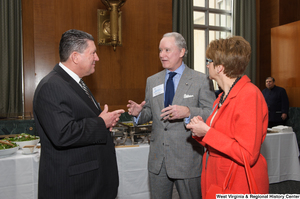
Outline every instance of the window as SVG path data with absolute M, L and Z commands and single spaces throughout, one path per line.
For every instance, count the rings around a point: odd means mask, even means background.
M 233 4 L 232 0 L 193 0 L 194 7 L 193 11 L 194 15 L 194 69 L 203 73 L 207 73 L 205 52 L 208 45 L 210 41 L 221 38 L 226 38 L 231 35 L 233 18 L 232 20 L 232 4 Z

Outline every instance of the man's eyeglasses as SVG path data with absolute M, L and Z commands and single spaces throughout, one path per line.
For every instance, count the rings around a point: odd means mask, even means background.
M 208 65 L 214 61 L 210 59 L 208 59 L 206 58 L 206 65 Z

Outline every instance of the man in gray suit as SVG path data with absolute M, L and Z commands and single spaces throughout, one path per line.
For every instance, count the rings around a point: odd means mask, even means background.
M 187 67 L 182 60 L 187 53 L 186 43 L 183 37 L 178 33 L 166 33 L 161 40 L 159 46 L 160 51 L 159 56 L 164 70 L 148 78 L 145 93 L 145 100 L 140 105 L 130 99 L 127 106 L 129 114 L 133 116 L 137 124 L 142 124 L 152 120 L 152 127 L 148 165 L 151 195 L 152 199 L 171 199 L 174 182 L 181 199 L 188 199 L 201 198 L 200 180 L 202 156 L 203 150 L 202 146 L 191 137 L 191 132 L 185 128 L 185 124 L 188 123 L 190 118 L 200 115 L 205 121 L 210 114 L 215 97 L 210 80 L 204 74 L 195 71 Z M 168 104 L 169 92 L 171 87 L 175 96 L 171 96 L 171 100 Z M 173 82 L 168 80 L 170 72 L 174 72 Z M 168 86 L 170 81 L 173 87 Z
M 64 33 L 61 38 L 59 47 L 60 61 L 49 74 L 42 79 L 35 92 L 33 104 L 34 114 L 37 130 L 41 140 L 41 153 L 39 169 L 38 196 L 39 199 L 67 199 L 84 198 L 93 199 L 97 198 L 116 199 L 119 182 L 115 150 L 111 135 L 109 129 L 115 125 L 124 110 L 117 110 L 112 112 L 108 112 L 108 106 L 105 104 L 103 112 L 90 91 L 82 81 L 82 77 L 92 74 L 95 70 L 95 62 L 100 60 L 97 55 L 93 37 L 89 34 L 78 30 L 69 30 Z

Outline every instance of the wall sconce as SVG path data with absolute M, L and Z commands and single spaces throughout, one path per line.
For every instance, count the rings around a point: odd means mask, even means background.
M 122 11 L 121 13 L 120 9 L 124 4 L 126 0 L 101 0 L 104 5 L 109 9 L 107 10 L 99 9 L 97 10 L 98 26 L 98 45 L 112 45 L 115 52 L 116 46 L 120 46 L 122 45 L 121 32 L 122 32 L 121 25 L 121 17 Z

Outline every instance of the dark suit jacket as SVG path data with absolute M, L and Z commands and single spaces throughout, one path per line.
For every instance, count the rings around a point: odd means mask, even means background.
M 281 87 L 275 85 L 271 90 L 267 88 L 265 88 L 262 92 L 268 106 L 269 114 L 269 122 L 277 122 L 282 123 L 284 122 L 281 117 L 282 114 L 284 113 L 288 114 L 289 110 L 289 102 L 287 94 L 285 89 Z
M 115 151 L 111 135 L 102 118 L 98 117 L 102 109 L 98 110 L 77 82 L 72 78 L 57 64 L 51 72 L 41 80 L 35 92 L 33 103 L 34 115 L 36 125 L 41 141 L 41 152 L 39 174 L 38 197 L 52 199 L 99 198 L 108 199 L 116 197 L 119 182 Z

